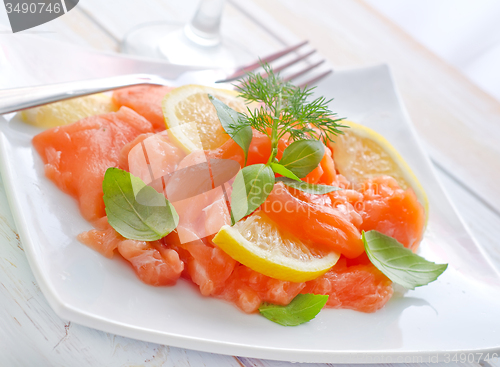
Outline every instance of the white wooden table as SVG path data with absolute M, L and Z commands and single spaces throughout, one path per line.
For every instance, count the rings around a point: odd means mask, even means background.
M 500 150 L 497 143 L 500 137 L 500 103 L 480 90 L 458 72 L 444 63 L 360 0 L 310 0 L 306 2 L 299 0 L 229 0 L 223 22 L 223 33 L 239 37 L 258 54 L 262 55 L 306 38 L 336 67 L 354 67 L 383 62 L 390 64 L 411 116 L 449 196 L 477 240 L 500 267 Z M 287 362 L 267 361 L 198 352 L 138 341 L 106 333 L 71 323 L 56 316 L 47 303 L 32 275 L 13 222 L 3 186 L 0 180 L 0 366 L 275 366 L 292 366 Z M 128 30 L 141 23 L 155 21 L 188 21 L 196 6 L 197 0 L 147 0 L 143 1 L 123 0 L 82 0 L 74 10 L 64 16 L 33 30 L 43 36 L 105 51 L 119 51 L 119 42 Z M 500 366 L 498 359 L 472 366 Z M 8 24 L 6 14 L 0 8 L 0 26 Z

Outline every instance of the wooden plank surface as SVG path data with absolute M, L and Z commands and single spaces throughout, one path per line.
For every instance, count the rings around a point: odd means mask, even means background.
M 498 106 L 459 75 L 411 40 L 361 2 L 341 0 L 328 2 L 313 0 L 306 3 L 294 0 L 255 0 L 251 2 L 238 0 L 230 2 L 224 20 L 224 34 L 230 34 L 233 29 L 253 29 L 250 33 L 241 32 L 237 34 L 257 54 L 266 54 L 288 43 L 307 38 L 337 67 L 362 66 L 369 63 L 389 61 L 396 71 L 396 81 L 402 90 L 411 114 L 433 157 L 444 169 L 439 175 L 451 198 L 475 235 L 483 245 L 489 244 L 488 251 L 500 267 L 500 252 L 495 244 L 500 232 L 500 218 L 490 209 L 476 200 L 476 191 L 470 192 L 471 177 L 475 177 L 474 186 L 482 197 L 488 197 L 492 187 L 485 177 L 493 181 L 500 170 L 487 175 L 474 176 L 498 157 L 498 152 L 491 144 L 499 127 L 490 121 L 500 115 Z M 0 330 L 0 360 L 8 365 L 67 366 L 106 366 L 110 365 L 179 366 L 327 366 L 322 364 L 302 364 L 231 357 L 167 347 L 120 337 L 66 322 L 58 318 L 49 307 L 34 280 L 18 240 L 2 187 L 0 186 L 0 320 L 7 320 Z M 103 50 L 118 50 L 120 40 L 131 27 L 147 21 L 162 20 L 188 20 L 197 4 L 194 0 L 185 1 L 182 5 L 171 0 L 150 0 L 141 3 L 130 0 L 110 1 L 86 0 L 68 14 L 39 28 L 45 32 L 41 35 Z M 474 160 L 465 155 L 464 145 L 476 153 Z M 433 121 L 443 121 L 445 127 L 434 129 Z M 489 136 L 488 144 L 482 145 L 484 134 Z M 473 135 L 464 128 L 477 127 Z M 431 68 L 432 75 L 425 75 L 424 68 Z M 492 205 L 495 209 L 498 203 L 493 194 Z M 434 99 L 429 101 L 428 90 L 432 90 Z M 462 106 L 464 100 L 471 101 L 470 106 Z M 451 123 L 456 117 L 458 121 L 454 128 Z M 489 364 L 500 366 L 497 360 Z M 416 52 L 417 60 L 410 60 Z M 416 73 L 408 77 L 408 71 Z

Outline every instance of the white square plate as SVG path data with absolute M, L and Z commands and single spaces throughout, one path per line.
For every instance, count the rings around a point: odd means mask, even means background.
M 316 91 L 317 95 L 336 98 L 330 107 L 340 115 L 373 128 L 388 139 L 408 162 L 428 193 L 430 204 L 430 219 L 420 253 L 429 260 L 449 263 L 449 269 L 435 282 L 404 294 L 396 294 L 381 311 L 369 314 L 346 310 L 325 309 L 311 322 L 295 327 L 283 327 L 255 314 L 248 316 L 229 303 L 216 299 L 202 297 L 193 285 L 181 279 L 175 287 L 156 288 L 143 284 L 124 261 L 106 258 L 77 241 L 77 234 L 92 227 L 80 215 L 75 201 L 55 187 L 44 175 L 42 161 L 31 145 L 31 138 L 40 131 L 23 123 L 16 117 L 0 115 L 0 168 L 20 236 L 31 267 L 39 285 L 51 306 L 60 317 L 86 326 L 129 337 L 179 347 L 240 356 L 306 362 L 402 362 L 407 361 L 432 362 L 449 359 L 455 353 L 473 353 L 477 360 L 480 353 L 500 352 L 500 277 L 485 257 L 482 251 L 467 232 L 437 181 L 427 158 L 418 142 L 413 128 L 397 94 L 389 70 L 385 65 L 368 68 L 337 72 L 321 82 Z

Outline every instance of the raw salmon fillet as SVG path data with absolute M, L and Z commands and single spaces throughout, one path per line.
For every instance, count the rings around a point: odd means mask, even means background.
M 383 307 L 393 294 L 392 282 L 373 265 L 370 263 L 347 266 L 346 258 L 341 258 L 335 266 L 326 273 L 318 278 L 308 282 L 301 293 L 309 293 L 329 295 L 329 297 L 326 307 L 337 308 L 346 308 L 369 313 L 374 312 Z
M 119 235 L 109 224 L 106 216 L 93 223 L 96 228 L 78 235 L 78 240 L 107 257 L 110 258 L 115 254 L 115 249 L 125 259 L 129 262 L 140 280 L 149 285 L 156 286 L 174 285 L 184 269 L 184 264 L 180 259 L 178 253 L 165 245 L 163 241 L 143 242 L 145 241 L 128 240 Z
M 173 89 L 172 87 L 162 86 L 135 86 L 116 90 L 113 94 L 113 101 L 119 106 L 124 106 L 129 107 L 152 123 L 155 131 L 161 131 L 166 129 L 165 122 L 163 115 L 161 103 L 164 96 Z
M 113 231 L 104 218 L 96 225 L 97 229 L 81 234 L 78 239 L 106 256 L 112 256 L 116 251 L 130 263 L 141 280 L 150 285 L 172 285 L 180 275 L 195 284 L 202 295 L 224 299 L 234 304 L 243 311 L 249 313 L 257 312 L 263 301 L 286 306 L 300 293 L 328 294 L 329 298 L 326 307 L 351 309 L 363 312 L 373 312 L 383 307 L 392 295 L 392 282 L 372 265 L 365 253 L 360 237 L 361 230 L 377 229 L 398 239 L 406 246 L 415 249 L 423 233 L 425 213 L 411 190 L 402 190 L 392 178 L 382 177 L 370 181 L 358 190 L 345 189 L 324 195 L 315 195 L 284 187 L 280 182 L 260 208 L 273 217 L 278 224 L 294 233 L 312 246 L 327 246 L 343 253 L 339 262 L 325 274 L 314 280 L 304 283 L 285 282 L 263 275 L 237 262 L 213 244 L 211 235 L 200 239 L 201 228 L 206 227 L 206 233 L 214 233 L 230 219 L 219 207 L 224 207 L 225 200 L 220 192 L 214 202 L 208 193 L 201 195 L 196 202 L 183 205 L 178 203 L 176 209 L 182 218 L 176 231 L 159 241 L 147 242 L 126 240 Z M 134 135 L 118 154 L 119 166 L 146 180 L 141 171 L 133 168 L 140 165 L 142 150 L 136 147 L 142 143 L 148 151 L 148 162 L 162 174 L 196 164 L 200 158 L 233 159 L 243 166 L 244 161 L 243 150 L 231 139 L 219 148 L 206 152 L 195 152 L 185 157 L 183 151 L 174 149 L 171 142 L 161 133 L 153 135 L 150 130 Z M 162 91 L 144 87 L 134 87 L 115 92 L 114 98 L 129 106 L 156 125 L 151 129 L 157 131 L 163 129 L 163 118 L 160 125 Z M 303 180 L 348 188 L 352 186 L 346 178 L 336 172 L 331 150 L 326 148 L 323 161 Z M 248 164 L 265 163 L 270 155 L 270 142 L 266 135 L 254 131 L 254 137 L 249 151 Z M 182 231 L 192 233 L 192 242 L 180 241 L 179 235 Z M 293 208 L 286 213 L 275 208 Z M 279 148 L 281 154 L 287 143 L 282 143 Z
M 404 190 L 400 188 L 397 182 L 394 178 L 387 176 L 382 176 L 366 181 L 361 190 L 364 196 L 364 204 L 360 212 L 363 218 L 361 229 L 367 231 L 372 230 L 376 230 L 396 239 L 406 247 L 416 251 L 422 238 L 425 227 L 425 211 L 423 207 L 419 202 L 414 192 L 411 188 Z
M 72 124 L 53 128 L 36 135 L 33 139 L 33 144 L 45 164 L 45 174 L 50 179 L 63 191 L 77 199 L 83 217 L 92 222 L 106 215 L 103 199 L 102 183 L 107 167 L 118 167 L 120 152 L 123 147 L 141 134 L 154 131 L 152 124 L 134 111 L 126 107 L 122 107 L 119 111 L 86 118 Z
M 360 232 L 340 210 L 324 205 L 319 205 L 312 202 L 307 202 L 292 195 L 283 183 L 277 182 L 265 202 L 262 204 L 261 209 L 275 222 L 281 227 L 292 233 L 300 239 L 325 248 L 330 248 L 350 258 L 354 258 L 362 254 L 364 250 Z

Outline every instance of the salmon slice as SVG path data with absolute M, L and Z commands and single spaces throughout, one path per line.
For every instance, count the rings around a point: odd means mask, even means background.
M 328 295 L 329 297 L 326 307 L 337 308 L 345 308 L 368 313 L 373 312 L 383 307 L 391 297 L 393 292 L 392 283 L 389 279 L 371 264 L 362 265 L 346 266 L 346 258 L 341 258 L 333 268 L 325 274 L 314 280 L 307 282 L 301 293 L 310 293 Z
M 178 253 L 174 250 L 164 245 L 159 241 L 150 242 L 131 240 L 123 240 L 118 245 L 118 251 L 133 267 L 138 277 L 146 284 L 154 286 L 165 286 L 175 284 L 177 280 L 180 276 L 184 268 L 184 264 L 180 259 Z
M 134 269 L 138 277 L 146 284 L 156 286 L 174 285 L 184 269 L 184 264 L 180 259 L 178 253 L 160 241 L 149 242 L 132 240 L 127 240 L 115 231 L 109 224 L 106 217 L 94 222 L 95 229 L 79 234 L 77 238 L 81 242 L 111 259 L 117 249 L 122 257 L 129 262 Z
M 288 305 L 301 291 L 305 287 L 306 283 L 296 283 L 274 279 L 259 273 L 243 265 L 238 264 L 226 283 L 225 287 L 221 293 L 216 295 L 218 297 L 233 303 L 244 312 L 249 313 L 257 312 L 262 302 L 267 302 L 280 305 Z
M 119 111 L 86 118 L 72 124 L 53 128 L 36 135 L 33 139 L 33 144 L 45 164 L 45 173 L 61 190 L 77 199 L 83 217 L 90 221 L 94 221 L 105 216 L 105 208 L 103 200 L 102 181 L 107 168 L 118 166 L 121 149 L 140 134 L 150 132 L 154 129 L 150 122 L 127 107 L 122 107 Z
M 163 86 L 134 86 L 115 90 L 113 94 L 113 101 L 119 106 L 125 106 L 130 108 L 151 122 L 156 132 L 161 131 L 166 129 L 165 121 L 163 115 L 161 102 L 165 95 L 173 89 L 173 87 Z
M 207 238 L 181 244 L 177 235 L 174 231 L 165 238 L 166 242 L 179 253 L 180 257 L 185 264 L 184 276 L 198 286 L 202 295 L 207 296 L 212 296 L 224 299 L 234 304 L 246 313 L 255 313 L 262 302 L 268 302 L 283 305 L 288 304 L 305 287 L 305 283 L 293 283 L 274 279 L 254 271 L 247 267 L 240 264 L 216 246 Z
M 327 147 L 325 150 L 325 155 L 320 163 L 323 173 L 318 182 L 320 184 L 333 185 L 336 180 L 336 172 L 331 150 Z
M 180 255 L 186 266 L 186 271 L 185 276 L 198 286 L 202 295 L 209 296 L 221 293 L 226 286 L 226 282 L 237 264 L 237 262 L 224 252 L 215 246 L 208 244 L 206 240 L 196 240 L 191 242 L 182 244 L 176 247 Z
M 148 138 L 154 135 L 153 133 L 145 133 L 147 134 L 142 134 L 136 137 L 135 139 L 128 143 L 121 149 L 119 159 L 119 168 L 123 170 L 129 171 L 129 156 L 130 152 L 135 146 L 143 141 Z
M 335 191 L 328 194 L 332 203 L 331 205 L 342 213 L 346 219 L 348 219 L 357 229 L 361 231 L 361 227 L 363 222 L 363 218 L 358 210 L 363 207 L 363 201 L 364 197 L 360 192 L 353 190 L 347 189 Z
M 247 161 L 247 165 L 262 163 L 266 164 L 271 153 L 271 140 L 265 135 L 253 129 L 253 137 L 249 149 Z M 244 165 L 244 153 L 242 148 L 231 139 L 229 139 L 219 148 L 207 152 L 208 156 L 213 159 L 229 159 L 237 161 L 242 168 Z
M 344 255 L 349 258 L 353 258 L 361 255 L 364 251 L 364 246 L 361 239 L 361 235 L 359 231 L 340 211 L 333 208 L 303 201 L 293 196 L 281 182 L 277 182 L 272 191 L 264 203 L 260 208 L 274 221 L 281 227 L 289 231 L 300 239 L 314 246 L 324 246 Z
M 329 300 L 326 307 L 351 309 L 363 312 L 373 312 L 383 307 L 392 295 L 392 282 L 387 278 L 370 263 L 365 261 L 365 254 L 351 261 L 352 265 L 347 266 L 347 259 L 343 257 L 329 272 L 314 280 L 304 283 L 295 283 L 274 279 L 254 271 L 247 267 L 238 263 L 216 247 L 209 244 L 205 241 L 200 240 L 174 247 L 185 264 L 186 270 L 184 276 L 197 284 L 202 295 L 218 297 L 234 304 L 243 311 L 247 313 L 257 312 L 260 305 L 265 302 L 281 305 L 287 305 L 300 293 L 312 293 L 329 295 Z M 172 233 L 167 239 L 176 235 Z
M 184 152 L 169 140 L 166 130 L 156 134 L 143 134 L 139 136 L 123 148 L 120 157 L 120 166 L 127 167 L 127 170 L 133 175 L 140 178 L 144 183 L 153 187 L 160 193 L 164 191 L 165 185 L 168 175 L 175 171 L 176 167 L 185 156 Z
M 265 135 L 253 129 L 253 137 L 249 149 L 247 161 L 247 166 L 261 163 L 266 164 L 271 154 L 271 140 Z M 316 184 L 314 183 L 332 184 L 336 177 L 334 165 L 330 149 L 325 147 L 325 156 L 318 166 L 302 179 L 309 183 Z M 209 156 L 213 158 L 231 159 L 239 162 L 242 168 L 244 164 L 244 156 L 243 149 L 236 144 L 231 138 L 219 148 L 212 151 L 208 152 Z M 281 159 L 284 150 L 293 141 L 288 141 L 284 138 L 281 138 L 278 145 L 277 159 Z
M 361 190 L 364 196 L 363 205 L 360 211 L 363 221 L 360 227 L 363 231 L 376 230 L 396 239 L 406 247 L 416 251 L 422 238 L 425 227 L 425 211 L 423 207 L 419 202 L 413 190 L 410 188 L 406 190 L 401 189 L 397 182 L 394 178 L 387 176 L 383 176 L 370 180 L 366 181 Z
M 76 237 L 80 242 L 97 251 L 106 257 L 109 258 L 113 257 L 114 253 L 117 248 L 119 243 L 125 239 L 119 234 L 109 224 L 106 217 L 104 217 L 94 222 L 95 229 L 81 233 Z

